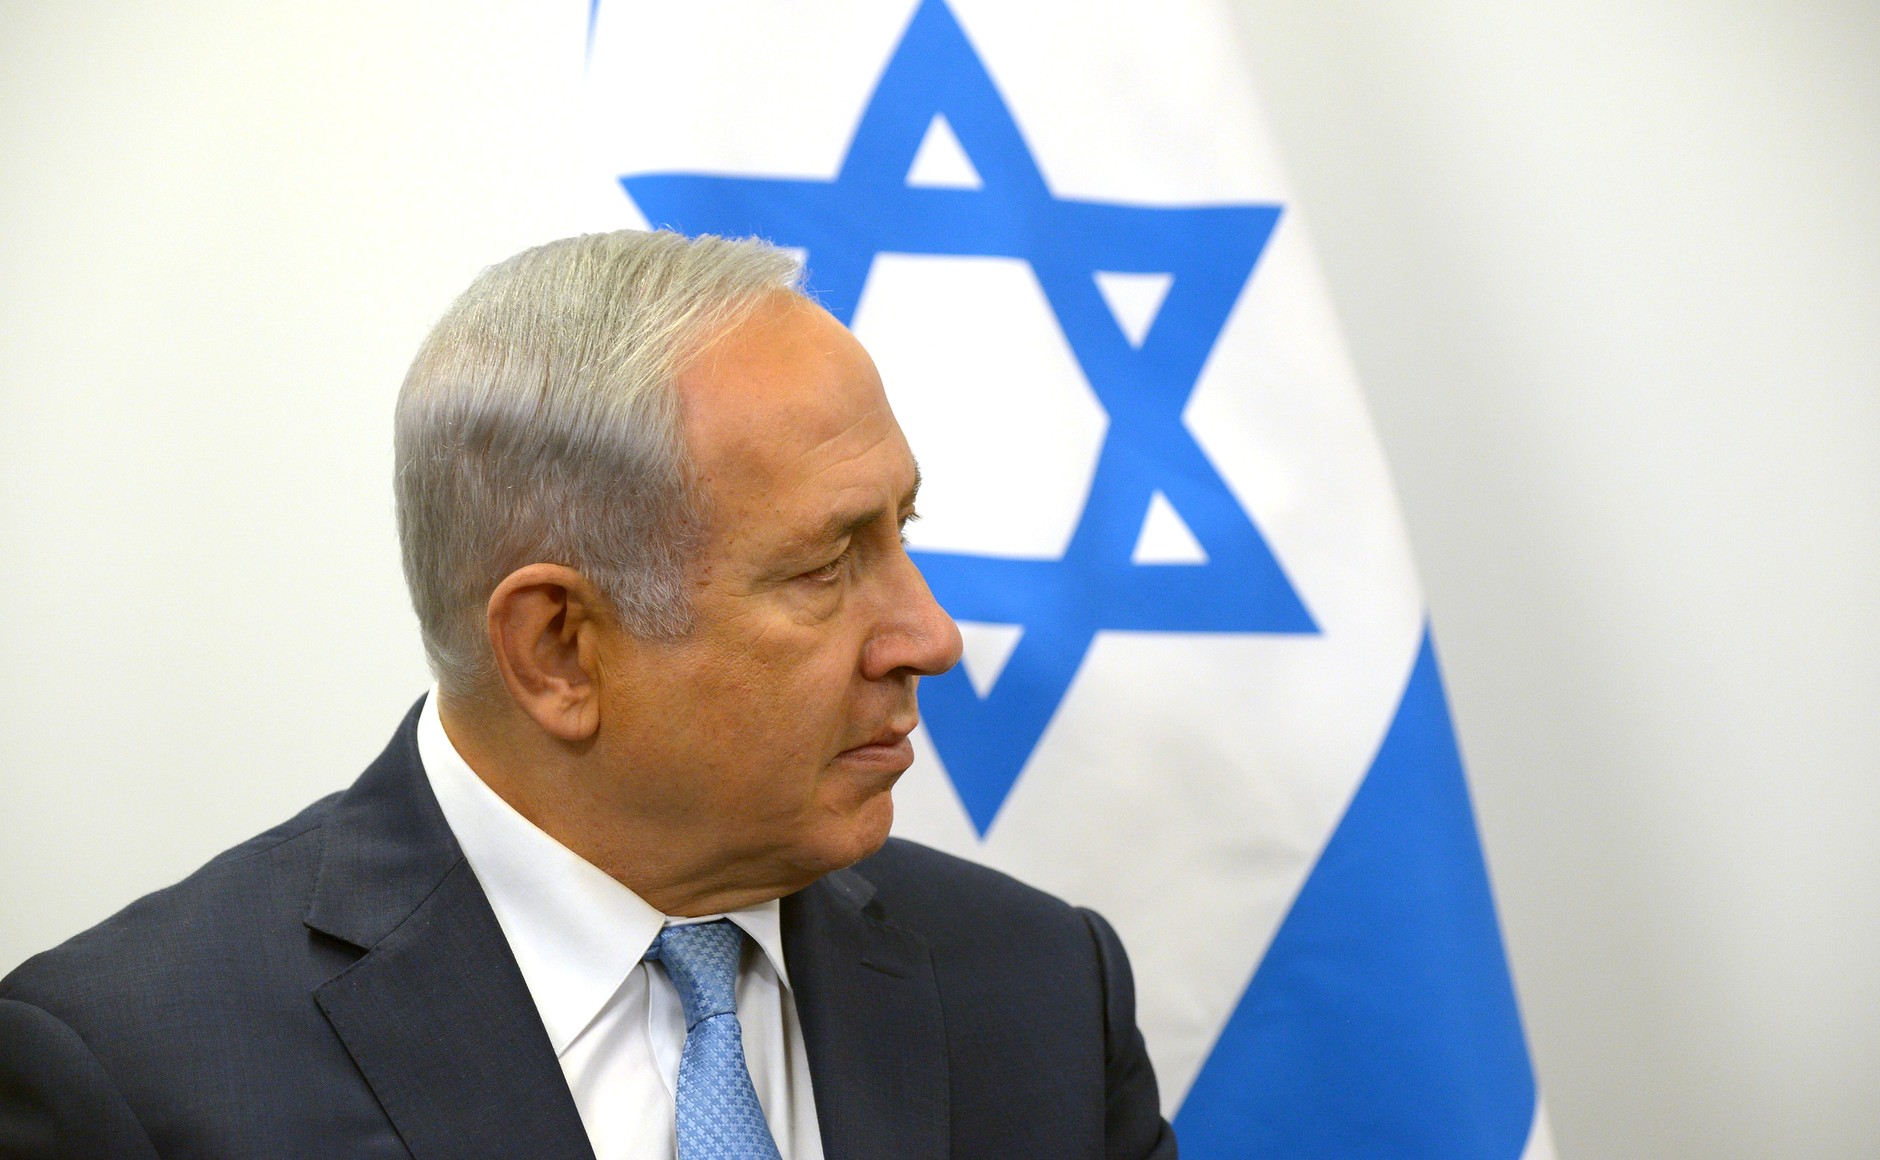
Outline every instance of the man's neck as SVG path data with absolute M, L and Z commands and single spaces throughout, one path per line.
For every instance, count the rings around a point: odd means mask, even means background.
M 817 875 L 770 860 L 735 857 L 691 836 L 682 820 L 643 818 L 622 783 L 605 775 L 594 744 L 575 746 L 544 735 L 518 713 L 439 695 L 439 719 L 448 740 L 471 771 L 524 819 L 670 917 L 692 917 L 733 911 L 784 896 L 809 884 Z

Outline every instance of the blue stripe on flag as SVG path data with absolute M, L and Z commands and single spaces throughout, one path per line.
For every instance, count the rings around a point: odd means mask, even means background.
M 1397 713 L 1368 774 L 1281 927 L 1176 1118 L 1184 1160 L 1224 1160 L 1231 1157 L 1516 1160 L 1526 1144 L 1537 1096 L 1440 675 L 1427 630 Z

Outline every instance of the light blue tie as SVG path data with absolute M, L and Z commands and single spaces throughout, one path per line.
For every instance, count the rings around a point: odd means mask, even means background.
M 741 1027 L 735 1010 L 735 989 L 744 932 L 731 922 L 722 921 L 665 927 L 644 957 L 662 962 L 680 997 L 687 1026 L 676 1086 L 677 1149 L 679 1160 L 781 1160 L 754 1088 L 744 1056 Z

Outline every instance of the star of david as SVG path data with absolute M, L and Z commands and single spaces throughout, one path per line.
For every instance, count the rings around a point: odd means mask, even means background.
M 1219 333 L 1277 223 L 1281 207 L 1256 204 L 1168 208 L 1073 200 L 1053 196 L 991 77 L 943 0 L 923 0 L 884 71 L 833 181 L 671 173 L 624 176 L 620 182 L 649 222 L 690 234 L 755 235 L 807 252 L 808 286 L 835 318 L 850 324 L 876 254 L 999 256 L 1027 260 L 1109 422 L 1082 514 L 1061 558 L 1042 561 L 924 550 L 913 553 L 940 603 L 958 620 L 1020 626 L 1023 632 L 996 681 L 982 697 L 961 667 L 925 683 L 921 706 L 933 743 L 976 830 L 985 835 L 1056 713 L 1099 632 L 1188 633 L 1314 633 L 1318 629 L 1261 535 L 1183 422 L 1182 412 Z M 917 151 L 935 117 L 944 117 L 981 181 L 977 188 L 933 188 L 906 180 Z M 1147 332 L 1132 342 L 1096 283 L 1098 273 L 1162 274 L 1173 278 Z M 1179 513 L 1206 556 L 1200 563 L 1138 563 L 1133 550 L 1158 492 Z

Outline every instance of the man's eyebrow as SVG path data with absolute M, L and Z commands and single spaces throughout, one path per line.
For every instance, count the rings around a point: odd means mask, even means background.
M 879 509 L 838 512 L 832 515 L 816 530 L 794 539 L 793 544 L 799 549 L 806 549 L 835 542 L 853 535 L 856 531 L 888 514 L 898 523 L 903 517 L 903 513 L 911 513 L 921 486 L 922 478 L 916 462 L 913 482 L 898 502 L 896 512 L 884 513 Z

